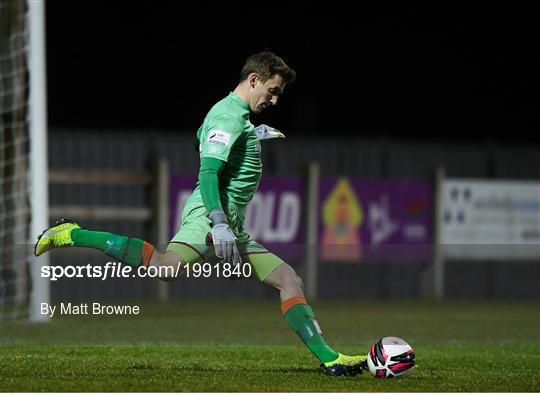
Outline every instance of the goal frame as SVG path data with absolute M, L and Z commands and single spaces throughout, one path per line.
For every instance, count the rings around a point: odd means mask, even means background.
M 30 135 L 30 195 L 31 217 L 29 248 L 41 231 L 48 227 L 48 177 L 47 132 L 46 78 L 45 31 L 45 0 L 27 0 L 28 14 L 29 43 L 28 48 L 29 86 L 29 118 L 28 116 Z M 36 323 L 49 321 L 48 314 L 41 314 L 41 303 L 50 303 L 50 284 L 47 278 L 41 278 L 41 267 L 49 264 L 48 254 L 41 256 L 37 260 L 30 249 L 30 269 L 31 287 L 29 305 L 29 321 Z

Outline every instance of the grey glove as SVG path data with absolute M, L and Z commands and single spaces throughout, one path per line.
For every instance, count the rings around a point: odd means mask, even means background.
M 213 223 L 211 234 L 216 256 L 221 259 L 223 263 L 229 263 L 236 265 L 242 262 L 240 254 L 236 244 L 236 236 L 230 228 L 227 218 L 224 212 L 216 209 L 211 211 L 208 215 L 208 217 Z
M 284 134 L 278 130 L 274 128 L 264 124 L 262 124 L 254 128 L 254 130 L 256 135 L 259 140 L 262 140 L 276 138 L 285 138 Z

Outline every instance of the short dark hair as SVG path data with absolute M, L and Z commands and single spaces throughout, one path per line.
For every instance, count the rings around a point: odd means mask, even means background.
M 257 73 L 263 82 L 265 82 L 276 74 L 281 76 L 286 84 L 292 83 L 296 77 L 296 72 L 287 65 L 282 58 L 271 51 L 267 50 L 264 50 L 251 56 L 246 61 L 240 75 L 240 82 L 246 80 L 251 73 Z

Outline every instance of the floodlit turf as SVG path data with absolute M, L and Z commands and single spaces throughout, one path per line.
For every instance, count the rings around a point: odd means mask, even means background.
M 540 392 L 540 308 L 537 304 L 456 302 L 450 303 L 377 302 L 367 303 L 320 302 L 313 305 L 328 340 L 337 350 L 350 353 L 366 353 L 371 342 L 382 336 L 395 335 L 408 340 L 416 352 L 418 367 L 410 378 L 399 380 L 378 380 L 369 375 L 346 378 L 329 377 L 321 373 L 315 360 L 299 342 L 281 317 L 277 302 L 184 302 L 161 305 L 142 303 L 140 316 L 104 318 L 89 316 L 56 317 L 48 324 L 30 325 L 19 322 L 0 322 L 0 391 L 183 391 L 258 392 L 262 391 L 361 392 L 463 391 L 500 392 Z

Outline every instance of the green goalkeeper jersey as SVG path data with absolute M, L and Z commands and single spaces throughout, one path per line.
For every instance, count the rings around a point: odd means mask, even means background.
M 249 105 L 242 100 L 239 96 L 232 92 L 229 95 L 214 105 L 206 116 L 202 125 L 197 132 L 197 143 L 199 147 L 200 158 L 214 158 L 226 162 L 225 167 L 219 177 L 220 198 L 223 208 L 229 219 L 237 223 L 230 223 L 233 230 L 242 231 L 241 224 L 243 224 L 247 207 L 257 189 L 262 174 L 261 145 L 254 131 L 254 126 L 249 119 L 250 112 Z M 184 214 L 203 204 L 199 182 L 194 191 L 186 203 Z

